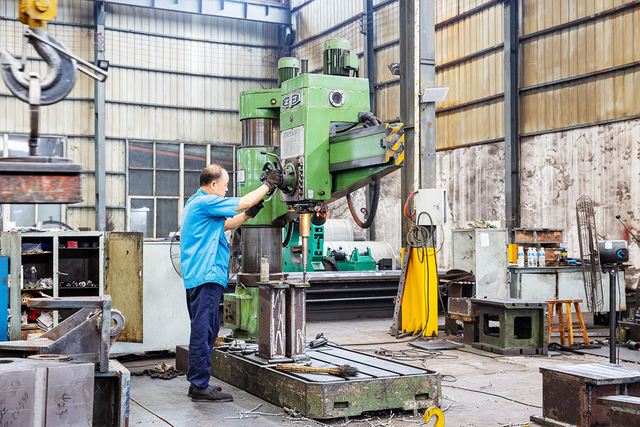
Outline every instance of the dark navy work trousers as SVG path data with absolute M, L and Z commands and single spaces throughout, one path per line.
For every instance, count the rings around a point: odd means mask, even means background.
M 191 330 L 189 348 L 187 380 L 197 387 L 204 388 L 209 385 L 211 366 L 211 353 L 220 328 L 219 319 L 219 307 L 224 287 L 215 283 L 207 283 L 186 290 L 187 305 L 190 318 Z

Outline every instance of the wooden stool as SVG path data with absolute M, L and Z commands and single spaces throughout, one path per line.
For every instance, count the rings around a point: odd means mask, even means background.
M 549 310 L 548 314 L 549 318 L 549 327 L 548 342 L 551 342 L 551 332 L 560 332 L 561 345 L 565 345 L 565 328 L 568 328 L 568 335 L 569 345 L 573 345 L 573 325 L 577 326 L 582 333 L 585 344 L 590 345 L 586 329 L 579 305 L 582 301 L 580 298 L 575 300 L 554 300 L 546 301 L 549 305 Z M 571 306 L 572 302 L 574 304 L 575 310 L 579 321 L 575 323 L 572 321 Z M 558 321 L 554 323 L 553 320 L 554 306 L 557 307 Z M 564 314 L 563 304 L 566 304 L 566 319 L 565 321 Z

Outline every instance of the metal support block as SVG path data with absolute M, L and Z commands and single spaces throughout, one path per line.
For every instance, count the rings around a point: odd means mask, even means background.
M 122 365 L 116 360 L 110 360 L 108 371 L 104 372 L 95 372 L 95 390 L 93 398 L 93 427 L 129 427 L 130 393 L 130 371 Z
M 292 284 L 287 291 L 286 335 L 286 355 L 294 360 L 306 359 L 306 291 L 309 286 L 304 284 Z
M 4 426 L 91 426 L 93 418 L 94 366 L 88 363 L 82 364 L 14 358 L 1 358 L 0 363 L 0 423 Z
M 478 317 L 478 308 L 476 304 L 472 303 L 469 298 L 461 298 L 449 297 L 448 302 L 448 313 L 451 315 L 455 315 L 469 317 Z
M 274 283 L 269 282 L 267 285 L 260 286 L 259 293 L 259 324 L 258 355 L 263 358 L 272 361 L 289 360 L 285 357 L 286 345 L 285 341 L 286 331 L 286 292 L 289 286 L 283 283 L 278 282 Z
M 606 426 L 610 425 L 608 410 L 606 406 L 597 404 L 597 398 L 614 395 L 618 397 L 625 396 L 633 396 L 640 397 L 640 370 L 606 363 L 600 364 L 586 364 L 544 368 L 540 368 L 543 378 L 543 403 L 542 416 L 530 416 L 531 421 L 544 426 L 570 427 L 574 426 L 587 427 Z M 630 426 L 639 424 L 623 424 Z
M 611 427 L 619 427 L 636 426 L 640 425 L 640 398 L 629 396 L 610 396 L 606 397 L 601 397 L 596 399 L 598 404 L 608 406 L 609 408 L 609 418 L 611 423 Z
M 176 370 L 183 372 L 188 372 L 188 345 L 180 345 L 176 347 Z
M 514 299 L 471 299 L 471 302 L 478 306 L 479 322 L 479 343 L 473 343 L 473 347 L 496 353 L 512 355 L 523 354 L 547 354 L 548 350 L 547 344 L 548 304 L 539 302 Z
M 463 342 L 466 344 L 472 344 L 478 340 L 479 336 L 479 329 L 476 321 L 470 322 L 464 320 L 463 327 Z
M 4 203 L 76 203 L 82 201 L 82 166 L 65 162 L 48 163 L 42 162 L 31 162 L 24 158 L 19 161 L 15 158 L 5 158 L 5 161 L 0 161 L 0 200 Z

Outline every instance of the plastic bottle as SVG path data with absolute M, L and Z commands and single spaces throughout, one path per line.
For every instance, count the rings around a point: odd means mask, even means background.
M 269 280 L 269 262 L 267 256 L 267 254 L 264 254 L 261 259 L 260 264 L 260 281 L 263 282 L 268 282 Z
M 525 259 L 524 253 L 524 249 L 522 246 L 518 246 L 517 251 L 517 266 L 520 267 L 524 267 L 524 257 Z
M 530 267 L 537 267 L 537 256 L 536 249 L 534 248 L 529 248 L 527 256 L 527 266 Z
M 36 285 L 37 281 L 37 270 L 34 264 L 32 266 L 29 271 L 29 285 L 33 287 L 34 286 Z
M 538 267 L 545 267 L 546 257 L 544 248 L 540 248 L 538 251 Z

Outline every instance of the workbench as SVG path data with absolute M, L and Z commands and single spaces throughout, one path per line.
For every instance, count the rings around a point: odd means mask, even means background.
M 523 299 L 543 302 L 550 300 L 583 299 L 580 307 L 583 312 L 589 311 L 586 304 L 582 268 L 578 266 L 540 267 L 520 267 L 510 266 L 509 269 L 511 274 L 510 293 L 511 298 Z M 625 274 L 624 267 L 619 271 L 617 283 L 617 293 L 620 297 L 616 303 L 617 311 L 626 311 L 625 290 Z M 601 312 L 609 312 L 609 275 L 601 273 L 603 290 L 604 304 Z

